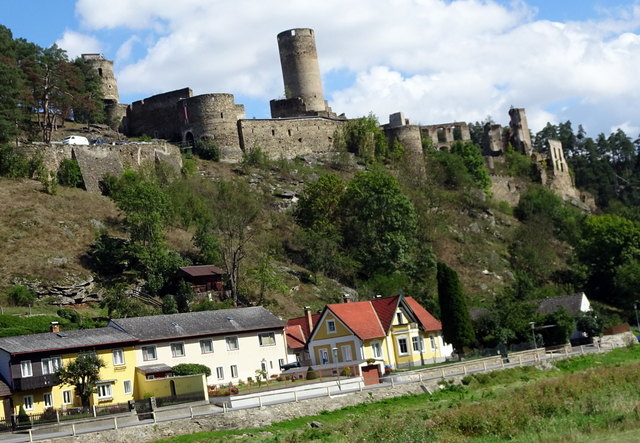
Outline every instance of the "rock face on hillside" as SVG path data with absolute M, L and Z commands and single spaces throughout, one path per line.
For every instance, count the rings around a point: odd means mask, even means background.
M 34 290 L 39 298 L 54 298 L 50 304 L 59 305 L 69 305 L 100 302 L 102 299 L 102 295 L 95 284 L 93 276 L 87 278 L 79 279 L 68 278 L 66 283 L 59 283 L 52 285 L 46 285 L 40 281 L 29 281 L 15 280 L 13 284 L 18 284 L 26 286 Z

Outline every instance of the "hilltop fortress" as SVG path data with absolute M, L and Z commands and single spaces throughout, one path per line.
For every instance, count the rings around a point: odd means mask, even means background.
M 145 135 L 192 146 L 200 140 L 213 141 L 220 147 L 223 161 L 234 162 L 241 161 L 243 153 L 258 148 L 270 159 L 287 158 L 332 152 L 335 132 L 347 121 L 345 115 L 336 115 L 330 107 L 324 97 L 314 33 L 313 29 L 299 28 L 281 32 L 277 37 L 285 94 L 285 99 L 270 100 L 271 119 L 246 119 L 244 105 L 235 103 L 234 95 L 226 93 L 194 95 L 189 87 L 152 96 L 128 105 L 119 103 L 117 84 L 111 62 L 93 54 L 86 54 L 82 57 L 92 64 L 102 78 L 106 109 L 111 120 L 118 123 L 120 131 L 131 138 Z M 564 199 L 586 210 L 596 207 L 592 197 L 577 190 L 570 175 L 560 141 L 547 140 L 548 155 L 533 152 L 530 133 L 524 109 L 512 107 L 509 111 L 510 119 L 509 127 L 504 129 L 499 125 L 487 124 L 484 128 L 482 152 L 490 171 L 494 172 L 496 164 L 504 161 L 504 153 L 508 145 L 536 161 L 541 183 L 558 193 Z M 382 126 L 390 144 L 397 140 L 404 146 L 406 154 L 422 158 L 423 146 L 428 145 L 435 149 L 450 149 L 453 142 L 472 140 L 467 123 L 459 122 L 425 125 L 413 125 L 401 112 L 389 116 L 389 123 Z M 492 175 L 495 198 L 515 204 L 518 197 L 517 186 L 511 179 Z

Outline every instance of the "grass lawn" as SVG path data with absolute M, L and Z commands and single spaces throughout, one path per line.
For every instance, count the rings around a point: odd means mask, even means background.
M 264 428 L 208 432 L 182 436 L 163 441 L 172 443 L 238 440 L 254 442 L 349 441 L 430 442 L 498 442 L 502 441 L 531 442 L 571 441 L 576 442 L 606 441 L 617 442 L 637 441 L 640 422 L 640 344 L 605 354 L 583 356 L 557 362 L 555 368 L 543 370 L 532 367 L 515 368 L 465 377 L 463 385 L 448 385 L 432 395 L 424 394 L 399 397 L 378 402 L 365 403 L 336 411 L 280 422 Z M 313 421 L 321 422 L 322 426 L 314 429 L 308 425 Z

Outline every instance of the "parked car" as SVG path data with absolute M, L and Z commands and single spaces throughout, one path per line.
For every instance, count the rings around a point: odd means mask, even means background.
M 283 371 L 285 371 L 289 369 L 297 368 L 301 367 L 301 363 L 296 361 L 291 363 L 280 365 L 280 369 Z
M 98 138 L 91 143 L 94 145 L 98 145 L 107 143 L 105 139 L 101 138 Z
M 88 146 L 90 144 L 87 138 L 83 136 L 72 135 L 67 137 L 62 140 L 62 144 L 75 145 L 86 145 Z

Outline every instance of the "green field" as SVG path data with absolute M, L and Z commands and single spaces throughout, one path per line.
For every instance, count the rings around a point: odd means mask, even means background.
M 178 443 L 219 441 L 282 442 L 322 441 L 413 442 L 496 442 L 503 441 L 526 442 L 550 442 L 559 441 L 582 442 L 604 441 L 609 442 L 638 442 L 640 426 L 640 344 L 604 354 L 584 356 L 558 362 L 553 369 L 548 370 L 526 367 L 468 376 L 461 385 L 449 385 L 432 395 L 424 394 L 399 397 L 378 402 L 366 403 L 332 412 L 277 423 L 266 428 L 207 432 L 177 437 L 162 442 Z M 309 425 L 313 421 L 321 423 L 321 427 L 312 429 Z

